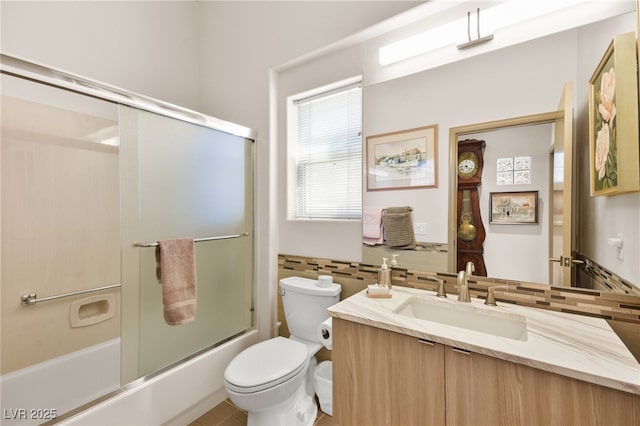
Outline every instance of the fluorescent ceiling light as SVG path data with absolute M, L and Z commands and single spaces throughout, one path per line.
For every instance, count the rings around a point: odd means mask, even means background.
M 384 46 L 379 49 L 379 64 L 384 66 L 464 41 L 468 32 L 468 19 L 466 15 L 462 18 Z M 485 34 L 490 34 L 498 30 L 584 3 L 587 0 L 509 0 L 485 9 L 480 9 L 481 23 L 481 31 Z M 471 24 L 472 28 L 476 29 L 476 25 Z M 470 32 L 475 36 L 475 30 Z

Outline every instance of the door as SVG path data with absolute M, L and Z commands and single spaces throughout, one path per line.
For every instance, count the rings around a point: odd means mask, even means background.
M 549 244 L 550 261 L 549 268 L 549 280 L 551 286 L 571 286 L 574 261 L 572 257 L 574 243 L 573 238 L 572 202 L 573 172 L 573 84 L 570 82 L 565 84 L 558 109 L 563 112 L 563 117 L 554 122 L 554 142 L 550 152 L 552 180 L 550 179 L 551 198 L 549 216 L 551 220 Z

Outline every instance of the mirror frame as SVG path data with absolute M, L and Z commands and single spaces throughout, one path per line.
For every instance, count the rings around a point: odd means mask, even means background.
M 458 140 L 461 136 L 482 132 L 491 131 L 514 127 L 553 123 L 563 119 L 564 115 L 564 110 L 558 110 L 549 112 L 478 123 L 449 128 L 449 192 L 448 235 L 447 248 L 448 252 L 447 265 L 447 272 L 456 273 L 456 264 L 457 252 L 456 248 L 457 240 L 457 220 L 456 216 L 457 210 L 457 191 L 458 179 L 457 172 Z

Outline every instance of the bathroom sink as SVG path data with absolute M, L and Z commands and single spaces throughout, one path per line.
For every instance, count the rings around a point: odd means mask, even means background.
M 439 323 L 501 337 L 517 340 L 527 340 L 527 325 L 525 317 L 515 314 L 510 314 L 498 311 L 491 308 L 478 307 L 471 304 L 451 301 L 430 300 L 418 297 L 413 297 L 405 302 L 396 309 L 394 313 L 407 317 Z

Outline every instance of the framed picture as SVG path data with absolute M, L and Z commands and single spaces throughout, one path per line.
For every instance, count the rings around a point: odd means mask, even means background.
M 538 224 L 538 191 L 521 191 L 519 192 L 494 192 L 490 193 L 490 224 Z
M 375 135 L 366 137 L 366 159 L 367 191 L 406 189 L 437 187 L 437 124 L 423 127 L 389 133 Z
M 521 156 L 519 157 L 514 157 L 514 170 L 531 170 L 532 166 L 532 157 L 530 156 Z
M 611 195 L 640 190 L 640 174 L 639 170 L 640 154 L 638 122 L 638 86 L 636 78 L 636 41 L 635 32 L 615 36 L 589 81 L 589 123 L 590 179 L 591 195 Z
M 504 171 L 502 172 L 497 172 L 497 185 L 503 186 L 504 185 L 513 185 L 514 181 L 514 178 L 513 171 Z
M 514 161 L 513 157 L 508 157 L 504 158 L 498 158 L 497 161 L 497 171 L 500 172 L 509 172 L 513 170 L 514 166 L 513 161 L 514 163 Z

